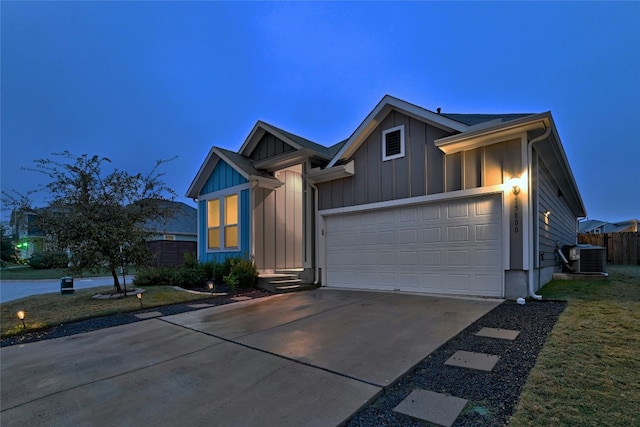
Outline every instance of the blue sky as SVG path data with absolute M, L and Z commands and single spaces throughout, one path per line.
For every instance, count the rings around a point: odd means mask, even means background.
M 640 41 L 640 2 L 468 2 L 265 2 L 1 2 L 1 188 L 25 192 L 44 182 L 41 175 L 20 169 L 33 166 L 33 160 L 64 150 L 110 157 L 113 166 L 133 173 L 150 171 L 156 160 L 179 156 L 163 168 L 166 182 L 185 200 L 185 193 L 212 144 L 236 151 L 259 119 L 327 146 L 349 136 L 386 93 L 431 110 L 456 113 L 552 112 L 590 218 L 614 221 L 640 217 Z

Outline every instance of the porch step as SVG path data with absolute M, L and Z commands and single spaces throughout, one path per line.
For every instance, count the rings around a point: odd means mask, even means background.
M 298 276 L 297 273 L 271 273 L 269 274 L 260 274 L 257 284 L 257 287 L 276 294 L 283 293 L 294 292 L 303 290 L 314 289 L 316 286 L 304 283 Z

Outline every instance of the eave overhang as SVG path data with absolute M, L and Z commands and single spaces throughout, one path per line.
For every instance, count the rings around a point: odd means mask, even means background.
M 586 210 L 568 161 L 552 117 L 550 112 L 545 112 L 498 124 L 489 126 L 436 140 L 434 144 L 446 154 L 452 154 L 485 146 L 525 135 L 529 142 L 534 141 L 536 137 L 549 130 L 549 136 L 533 143 L 533 147 L 537 150 L 542 160 L 546 165 L 558 187 L 567 200 L 574 214 L 578 217 L 586 217 Z
M 354 159 L 347 164 L 339 165 L 324 169 L 316 168 L 311 169 L 305 176 L 312 184 L 316 184 L 353 176 L 355 174 Z
M 355 152 L 364 141 L 392 110 L 395 110 L 421 121 L 450 132 L 465 132 L 469 127 L 464 124 L 436 113 L 417 106 L 385 94 L 385 96 L 365 119 L 345 143 L 329 163 L 327 167 L 332 167 L 342 160 L 348 160 Z
M 551 117 L 549 112 L 545 112 L 502 123 L 491 125 L 486 127 L 476 128 L 469 131 L 435 140 L 435 145 L 446 154 L 453 154 L 459 152 L 473 149 L 495 143 L 497 139 L 504 140 L 520 135 L 526 132 L 540 129 L 544 130 L 551 126 Z
M 230 157 L 226 155 L 224 151 L 216 147 L 212 147 L 207 157 L 203 163 L 188 190 L 186 196 L 193 199 L 197 199 L 200 191 L 206 182 L 220 160 L 222 160 L 230 166 L 249 182 L 256 182 L 258 187 L 273 189 L 284 184 L 275 178 L 268 175 L 257 170 L 248 164 L 243 164 L 244 160 L 237 163 L 233 161 Z
M 253 165 L 256 169 L 271 171 L 273 171 L 281 169 L 301 163 L 312 157 L 317 157 L 325 161 L 329 159 L 318 155 L 318 153 L 308 148 L 303 148 L 298 150 L 286 152 L 276 156 L 254 162 Z

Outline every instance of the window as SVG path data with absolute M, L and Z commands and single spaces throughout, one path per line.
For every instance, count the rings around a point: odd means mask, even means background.
M 214 250 L 233 248 L 239 248 L 239 212 L 238 193 L 226 196 L 207 201 L 207 249 Z
M 385 161 L 394 159 L 404 157 L 405 148 L 404 125 L 402 125 L 383 131 L 382 136 L 382 160 Z
M 225 248 L 238 247 L 238 195 L 235 194 L 230 196 L 225 197 L 225 213 L 224 244 Z

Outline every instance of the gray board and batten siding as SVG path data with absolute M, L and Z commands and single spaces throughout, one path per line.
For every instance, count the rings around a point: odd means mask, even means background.
M 318 184 L 320 192 L 319 209 L 321 210 L 380 202 L 440 193 L 444 191 L 443 178 L 443 165 L 444 153 L 435 146 L 434 141 L 450 133 L 396 111 L 392 111 L 366 139 L 353 155 L 355 170 L 354 176 Z M 382 161 L 382 131 L 401 125 L 405 126 L 405 157 L 386 161 Z
M 355 170 L 354 176 L 318 184 L 320 191 L 319 209 L 324 210 L 421 196 L 501 184 L 509 177 L 519 175 L 522 169 L 521 140 L 515 139 L 457 153 L 445 155 L 433 142 L 451 133 L 393 110 L 367 138 L 353 155 Z M 405 157 L 383 161 L 381 153 L 382 131 L 400 125 L 405 125 Z
M 275 172 L 275 177 L 285 184 L 273 190 L 261 188 L 254 189 L 254 210 L 255 260 L 257 268 L 262 271 L 273 272 L 280 270 L 298 269 L 303 267 L 304 241 L 302 174 L 302 167 L 299 165 Z

